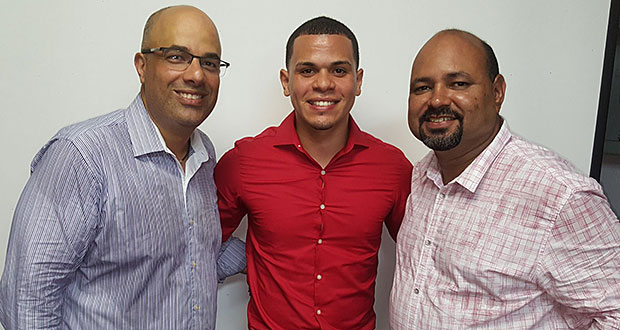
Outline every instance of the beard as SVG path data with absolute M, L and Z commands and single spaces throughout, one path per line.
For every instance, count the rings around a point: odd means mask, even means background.
M 437 108 L 429 108 L 419 120 L 419 124 L 420 140 L 429 148 L 436 151 L 444 151 L 452 149 L 459 145 L 461 141 L 463 133 L 463 117 L 458 113 L 447 106 L 443 107 Z M 446 135 L 447 129 L 431 129 L 428 134 L 422 129 L 422 124 L 433 116 L 444 116 L 447 115 L 453 116 L 459 122 L 455 132 Z

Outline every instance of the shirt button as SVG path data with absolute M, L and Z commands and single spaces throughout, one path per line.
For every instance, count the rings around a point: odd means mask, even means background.
M 321 204 L 320 207 L 321 210 L 325 209 L 325 205 L 323 204 Z
M 316 313 L 317 315 L 321 315 L 321 310 L 319 309 L 317 309 Z
M 300 143 L 299 145 L 297 145 L 298 148 L 302 148 L 301 147 Z
M 316 278 L 318 279 L 316 280 L 321 280 L 322 279 L 322 275 L 318 274 Z
M 430 240 L 426 240 L 425 243 L 427 246 L 431 245 L 431 241 Z
M 322 239 L 318 239 L 317 244 L 320 244 L 318 245 L 322 244 Z
M 199 307 L 198 305 L 195 305 L 193 309 L 195 310 L 193 311 L 198 311 Z
M 441 199 L 445 198 L 445 194 L 444 193 L 440 193 L 440 198 L 443 198 Z
M 192 263 L 192 267 L 195 268 L 196 268 L 196 261 L 193 261 Z
M 194 223 L 194 221 L 192 218 L 189 223 L 191 227 Z
M 415 288 L 414 291 L 415 294 L 419 294 L 419 289 Z
M 320 174 L 321 172 L 321 175 L 325 175 L 326 173 L 326 171 L 325 170 L 321 170 Z

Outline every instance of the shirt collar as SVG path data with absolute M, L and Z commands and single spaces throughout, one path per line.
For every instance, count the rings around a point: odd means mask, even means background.
M 461 174 L 452 181 L 459 184 L 471 192 L 475 192 L 482 179 L 493 163 L 499 154 L 510 140 L 512 138 L 512 134 L 509 129 L 507 122 L 504 119 L 502 125 L 493 140 L 474 160 Z M 444 185 L 442 179 L 438 161 L 433 151 L 419 163 L 425 163 L 427 166 L 426 176 L 440 188 Z
M 295 129 L 295 113 L 293 110 L 282 122 L 279 127 L 279 128 L 275 134 L 274 141 L 274 146 L 283 145 L 293 145 L 297 146 L 300 145 L 299 138 Z M 368 138 L 365 133 L 362 132 L 354 120 L 353 117 L 349 115 L 349 133 L 346 144 L 342 151 L 346 153 L 351 150 L 355 145 L 359 146 L 368 147 L 369 143 Z
M 130 105 L 126 115 L 127 124 L 134 154 L 134 158 L 151 153 L 158 152 L 165 152 L 172 153 L 165 144 L 165 142 L 157 127 L 148 114 L 140 95 L 139 93 Z M 208 153 L 196 128 L 190 138 L 190 157 L 194 155 L 198 156 L 200 162 L 208 161 L 209 157 Z

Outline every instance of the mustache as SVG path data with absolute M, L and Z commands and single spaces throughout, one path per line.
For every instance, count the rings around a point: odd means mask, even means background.
M 419 123 L 421 124 L 425 121 L 430 120 L 431 117 L 435 116 L 447 116 L 445 115 L 451 116 L 460 121 L 463 119 L 463 116 L 459 113 L 452 109 L 448 106 L 442 106 L 437 108 L 435 107 L 429 107 L 419 119 Z

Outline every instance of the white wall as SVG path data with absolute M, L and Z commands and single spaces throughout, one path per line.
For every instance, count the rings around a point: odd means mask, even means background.
M 223 58 L 233 64 L 222 83 L 219 101 L 213 114 L 201 128 L 211 136 L 220 156 L 240 137 L 257 134 L 267 126 L 276 125 L 292 108 L 282 93 L 277 74 L 284 63 L 284 47 L 289 34 L 305 20 L 323 14 L 342 20 L 355 32 L 360 44 L 361 67 L 365 69 L 363 91 L 352 112 L 361 128 L 401 148 L 412 161 L 420 159 L 428 150 L 409 133 L 406 122 L 409 70 L 415 53 L 432 34 L 441 29 L 455 27 L 472 31 L 493 45 L 508 84 L 507 95 L 502 112 L 515 132 L 558 151 L 587 174 L 589 168 L 597 108 L 609 6 L 609 0 L 571 1 L 560 0 L 484 1 L 420 1 L 416 0 L 356 1 L 315 0 L 311 1 L 187 1 L 208 12 L 219 28 L 223 46 Z M 3 269 L 12 214 L 21 191 L 28 177 L 29 162 L 38 149 L 62 126 L 127 106 L 140 87 L 132 63 L 133 54 L 138 50 L 143 25 L 150 12 L 178 1 L 124 1 L 116 0 L 16 1 L 0 0 L 0 73 L 0 137 L 4 159 L 0 176 L 0 269 Z M 220 287 L 218 329 L 245 329 L 245 309 L 247 290 L 243 277 L 238 276 Z M 387 300 L 393 265 L 394 244 L 384 236 L 377 290 L 378 329 L 387 329 Z

